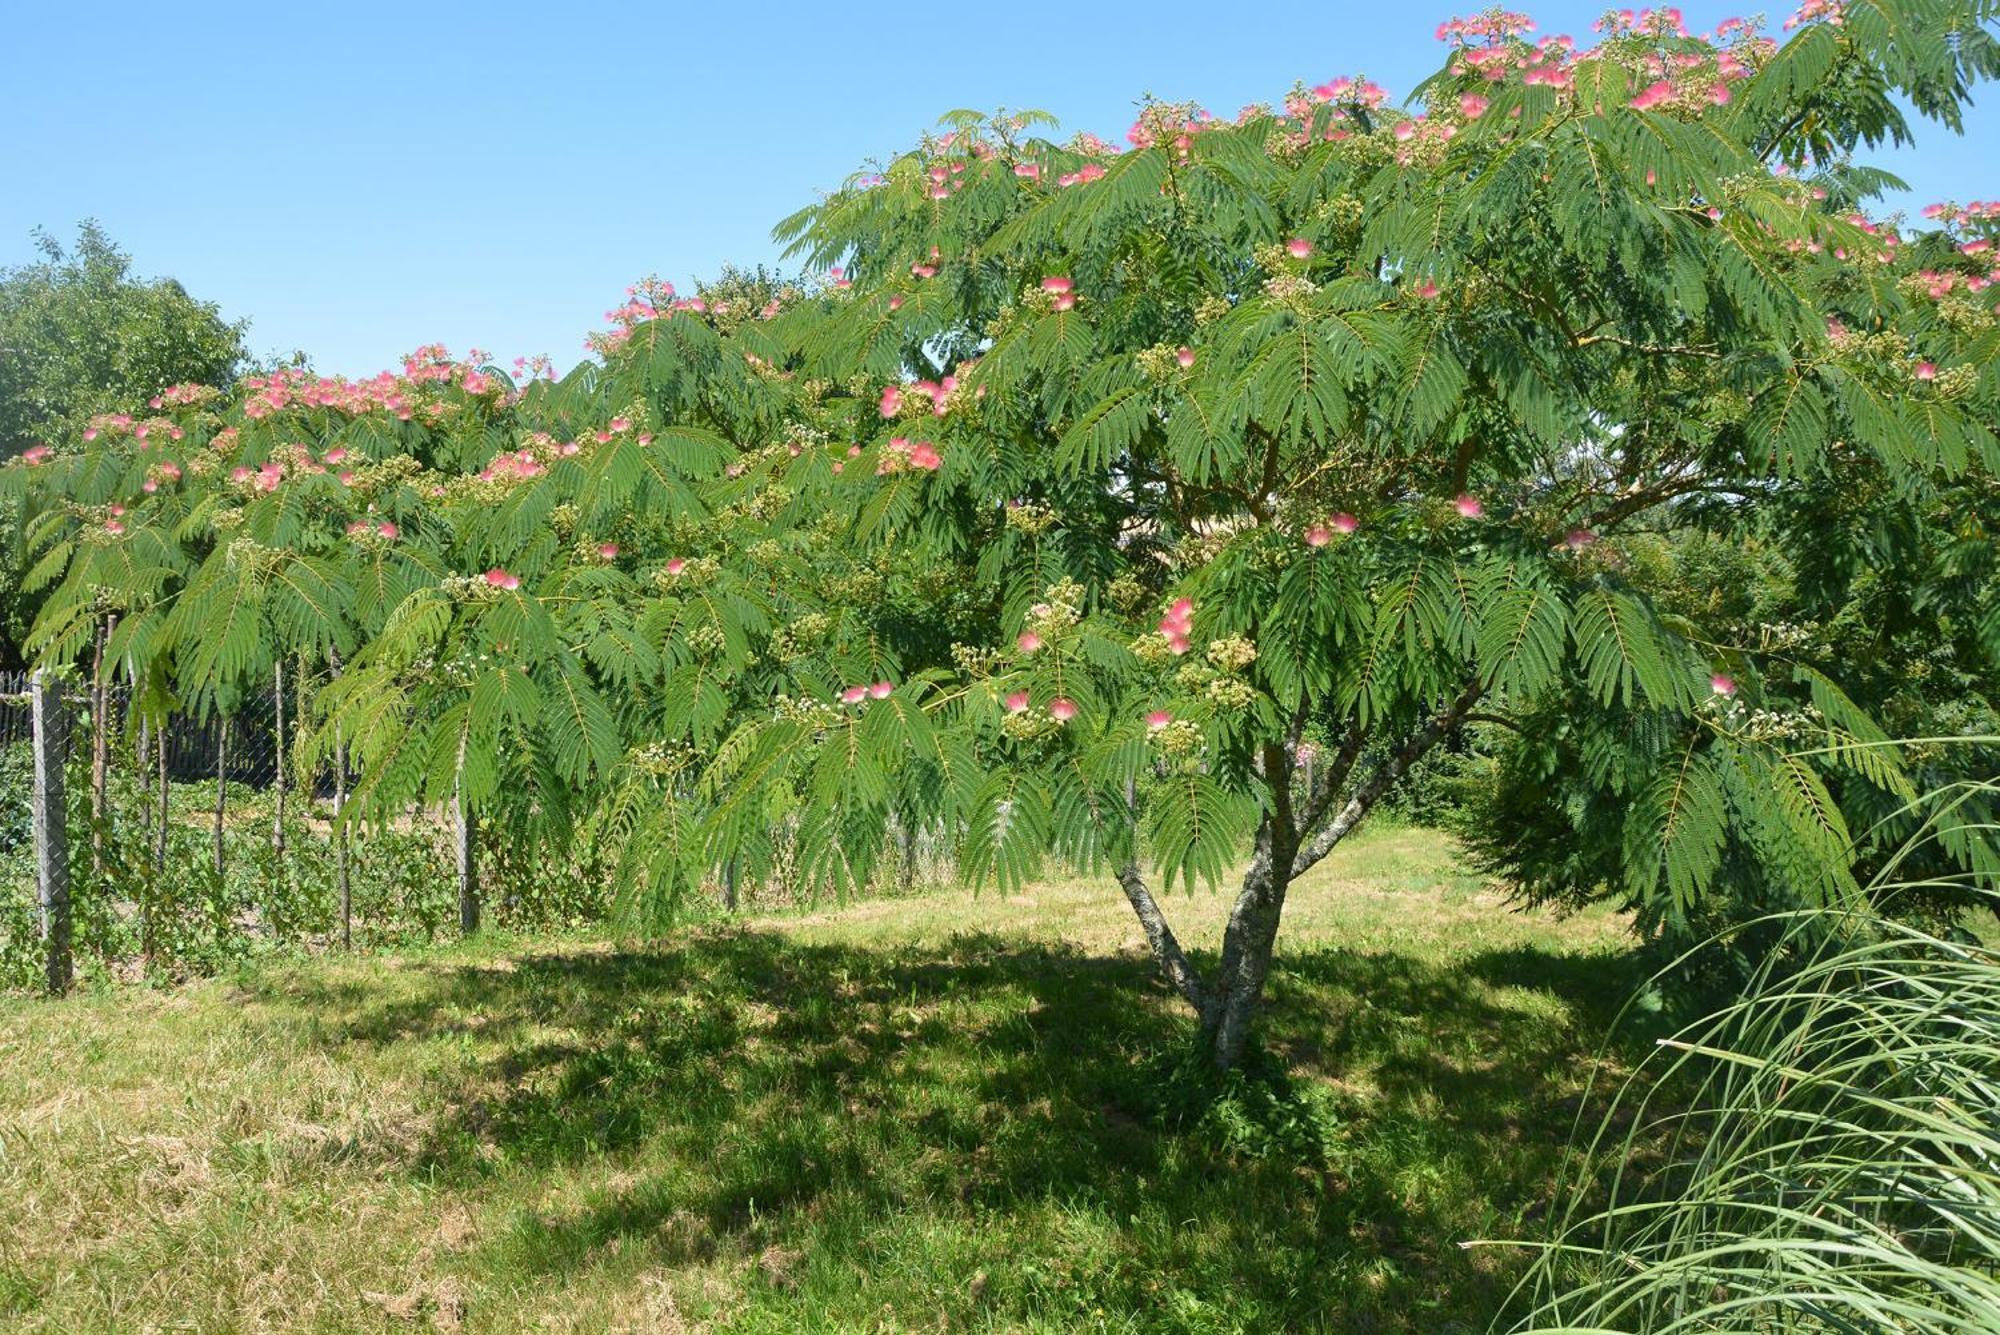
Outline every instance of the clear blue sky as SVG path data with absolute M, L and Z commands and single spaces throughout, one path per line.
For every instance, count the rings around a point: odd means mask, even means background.
M 827 6 L 754 4 L 178 5 L 63 1 L 12 7 L 0 34 L 0 266 L 30 259 L 32 226 L 70 234 L 79 218 L 97 216 L 145 274 L 167 274 L 251 324 L 257 351 L 307 350 L 321 370 L 369 374 L 421 342 L 482 347 L 504 360 L 547 351 L 566 367 L 630 281 L 652 271 L 683 285 L 723 264 L 775 261 L 769 227 L 875 155 L 894 152 L 949 108 L 1041 108 L 1074 129 L 1121 137 L 1139 94 L 1195 99 L 1220 114 L 1341 73 L 1367 72 L 1399 98 L 1442 60 L 1436 23 L 1477 4 L 1417 3 Z M 1918 150 L 1881 156 L 1913 185 L 1913 200 L 2000 196 L 2000 85 L 1992 86 L 1962 137 L 1925 125 Z M 1532 9 L 1542 30 L 1587 38 L 1599 5 L 1555 2 Z M 1686 4 L 1691 29 L 1755 8 Z

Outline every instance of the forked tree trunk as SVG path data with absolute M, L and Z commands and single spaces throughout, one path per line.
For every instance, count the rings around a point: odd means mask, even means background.
M 1236 1069 L 1246 1056 L 1268 978 L 1289 886 L 1356 829 L 1403 773 L 1456 727 L 1483 691 L 1475 680 L 1356 784 L 1348 785 L 1368 734 L 1352 728 L 1337 753 L 1298 791 L 1292 751 L 1298 727 L 1284 745 L 1267 745 L 1260 756 L 1262 777 L 1270 790 L 1266 813 L 1257 830 L 1251 860 L 1225 930 L 1219 964 L 1212 977 L 1204 978 L 1187 956 L 1146 885 L 1135 856 L 1117 874 L 1164 978 L 1196 1013 L 1203 1052 L 1217 1070 Z M 1134 806 L 1133 789 L 1127 788 L 1127 806 Z

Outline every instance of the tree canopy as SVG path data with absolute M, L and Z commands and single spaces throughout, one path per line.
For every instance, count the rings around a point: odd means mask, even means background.
M 1113 873 L 1219 1066 L 1242 1059 L 1290 882 L 1324 857 L 1438 743 L 1474 723 L 1511 731 L 1522 800 L 1560 789 L 1567 805 L 1489 832 L 1495 854 L 1581 894 L 1613 892 L 1671 921 L 1741 878 L 1792 901 L 1854 894 L 1855 815 L 1913 795 L 1906 765 L 1832 662 L 1745 639 L 1653 553 L 1661 530 L 1700 522 L 1797 546 L 1820 505 L 1879 491 L 1924 510 L 1954 633 L 1985 672 L 2000 640 L 1983 597 L 1995 465 L 1994 207 L 1962 206 L 1915 233 L 1862 207 L 1888 179 L 1846 155 L 1908 131 L 1897 98 L 1947 122 L 1996 60 L 1984 4 L 1878 0 L 1811 7 L 1782 45 L 1742 23 L 1691 36 L 1673 11 L 1613 17 L 1588 50 L 1499 12 L 1445 26 L 1447 61 L 1402 110 L 1363 77 L 1340 78 L 1222 120 L 1186 103 L 1147 102 L 1122 151 L 1092 136 L 1047 138 L 1042 117 L 964 114 L 779 227 L 809 281 L 739 274 L 686 298 L 655 282 L 634 287 L 593 363 L 549 384 L 426 348 L 397 374 L 359 383 L 287 373 L 162 394 L 151 417 L 99 416 L 84 435 L 0 472 L 31 505 L 36 654 L 70 662 L 95 641 L 158 700 L 208 708 L 283 656 L 340 668 L 300 763 L 352 748 L 360 820 L 461 793 L 524 839 L 612 848 L 635 903 L 669 905 L 723 865 L 842 892 L 866 882 L 896 830 L 946 830 L 973 881 L 1013 887 L 1052 861 Z M 1156 890 L 1221 880 L 1251 852 L 1216 966 L 1182 949 Z M 1947 838 L 1953 858 L 1993 873 L 1989 838 L 1968 821 Z

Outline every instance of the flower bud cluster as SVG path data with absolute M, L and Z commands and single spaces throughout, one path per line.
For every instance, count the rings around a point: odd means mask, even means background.
M 1005 521 L 1007 527 L 1015 529 L 1029 536 L 1039 536 L 1057 524 L 1057 516 L 1053 508 L 1038 502 L 1029 501 L 1025 502 L 1010 502 L 1006 508 Z

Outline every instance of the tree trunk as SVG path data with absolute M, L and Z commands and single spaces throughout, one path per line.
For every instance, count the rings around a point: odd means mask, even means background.
M 1268 977 L 1289 886 L 1353 831 L 1408 768 L 1455 728 L 1483 691 L 1474 680 L 1449 704 L 1403 740 L 1398 749 L 1350 789 L 1346 786 L 1367 739 L 1364 730 L 1352 727 L 1331 762 L 1311 768 L 1301 804 L 1295 808 L 1293 746 L 1298 742 L 1299 723 L 1285 743 L 1264 745 L 1258 765 L 1270 802 L 1257 830 L 1251 861 L 1225 930 L 1220 963 L 1212 980 L 1203 979 L 1184 953 L 1140 875 L 1136 851 L 1119 871 L 1119 880 L 1141 924 L 1164 978 L 1197 1014 L 1204 1053 L 1218 1071 L 1238 1068 L 1246 1055 Z M 1136 798 L 1129 783 L 1126 796 L 1130 816 L 1136 821 Z
M 737 862 L 732 858 L 725 862 L 723 870 L 723 905 L 727 913 L 734 914 L 738 909 Z

